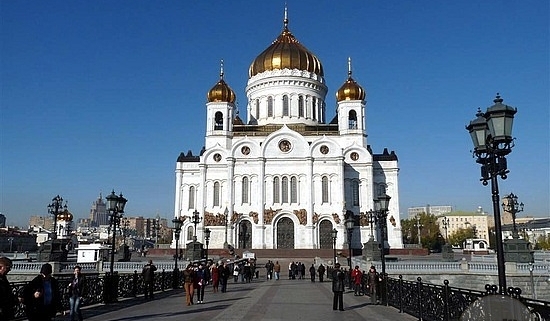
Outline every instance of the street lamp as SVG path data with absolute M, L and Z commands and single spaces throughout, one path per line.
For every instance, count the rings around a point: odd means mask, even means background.
M 499 283 L 499 294 L 506 294 L 506 281 L 501 219 L 499 201 L 498 176 L 505 180 L 508 173 L 506 155 L 510 153 L 513 146 L 514 147 L 512 134 L 513 120 L 518 109 L 503 104 L 503 99 L 497 94 L 493 106 L 489 107 L 484 114 L 479 108 L 476 115 L 477 119 L 472 120 L 466 128 L 470 134 L 474 147 L 473 155 L 478 158 L 475 161 L 481 165 L 481 180 L 483 185 L 487 185 L 489 180 L 491 181 L 491 187 L 495 225 L 496 239 L 497 262 Z
M 175 256 L 174 254 L 175 263 L 173 277 L 173 288 L 176 289 L 179 287 L 179 276 L 178 263 L 179 251 L 178 247 L 181 229 L 182 229 L 183 221 L 177 217 L 172 220 L 172 222 L 174 225 L 175 249 L 176 247 Z
M 64 206 L 63 203 L 63 198 L 58 195 L 52 199 L 52 203 L 47 206 L 48 208 L 48 213 L 53 215 L 54 218 L 53 227 L 54 232 L 52 236 L 51 235 L 52 240 L 58 239 L 57 238 L 57 218 L 59 213 L 61 212 L 60 209 L 63 208 L 63 210 L 67 210 L 67 205 L 66 201 Z
M 378 199 L 374 201 L 376 210 L 375 214 L 376 221 L 381 237 L 381 255 L 383 286 L 384 286 L 383 297 L 383 301 L 387 303 L 386 298 L 387 293 L 386 288 L 386 276 L 385 253 L 385 245 L 386 237 L 387 219 L 389 203 L 391 197 L 385 194 L 378 197 Z
M 336 228 L 332 228 L 334 229 L 331 232 L 331 234 L 333 242 L 333 251 L 334 261 L 333 265 L 337 263 L 336 248 L 336 243 L 338 231 L 337 232 Z
M 194 230 L 193 241 L 196 242 L 197 240 L 197 235 L 196 237 L 197 231 L 197 224 L 199 224 L 202 220 L 202 219 L 199 215 L 199 213 L 196 209 L 193 213 L 193 215 L 191 218 L 191 223 L 195 224 L 194 225 Z
M 208 261 L 208 249 L 210 237 L 211 231 L 209 228 L 207 228 L 204 230 L 205 242 L 206 247 L 205 256 L 205 266 L 207 265 Z
M 349 272 L 350 274 L 348 276 L 350 281 L 349 284 L 349 288 L 352 289 L 351 275 L 352 267 L 352 236 L 355 223 L 353 218 L 351 212 L 350 213 L 346 213 L 347 218 L 345 219 L 345 223 L 344 223 L 346 228 L 348 240 L 348 248 L 349 252 L 348 259 Z
M 229 217 L 228 219 L 229 211 L 226 205 L 224 212 L 224 219 L 225 231 L 225 235 L 224 248 L 226 248 L 227 249 L 229 244 L 228 243 L 228 223 Z
M 450 225 L 450 221 L 449 218 L 445 217 L 443 217 L 442 222 L 443 227 L 445 230 L 445 242 L 448 243 L 448 229 Z
M 107 203 L 107 211 L 110 212 L 110 225 L 112 228 L 113 235 L 112 236 L 111 250 L 110 265 L 110 272 L 106 282 L 107 290 L 105 294 L 105 302 L 108 303 L 116 301 L 117 295 L 118 281 L 118 277 L 119 276 L 115 277 L 114 272 L 114 257 L 116 242 L 115 244 L 116 234 L 116 230 L 117 226 L 120 222 L 122 216 L 124 212 L 124 208 L 127 201 L 123 196 L 121 192 L 118 197 L 113 190 L 110 195 L 106 197 Z
M 422 247 L 421 238 L 421 229 L 423 226 L 420 222 L 420 220 L 419 216 L 416 216 L 416 220 L 417 234 L 418 243 L 419 247 Z
M 512 215 L 513 225 L 512 237 L 515 239 L 519 238 L 516 222 L 516 214 L 523 211 L 524 207 L 524 203 L 518 203 L 518 197 L 512 193 L 508 194 L 504 198 L 505 201 L 502 203 L 502 207 L 504 211 L 509 213 Z

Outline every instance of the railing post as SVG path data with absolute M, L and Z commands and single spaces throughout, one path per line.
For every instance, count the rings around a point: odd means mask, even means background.
M 161 278 L 162 282 L 161 283 L 161 291 L 165 292 L 165 279 L 166 275 L 165 270 L 164 268 L 161 273 Z
M 132 292 L 133 297 L 137 297 L 138 287 L 138 277 L 137 270 L 134 270 L 134 272 L 132 282 L 133 285 Z
M 403 277 L 400 273 L 399 278 L 399 313 L 402 313 L 403 311 Z
M 423 319 L 422 306 L 422 279 L 423 278 L 419 277 L 417 279 L 417 290 L 418 302 L 418 306 L 419 316 L 418 314 L 419 319 L 417 320 L 422 321 Z
M 449 299 L 450 295 L 449 282 L 446 278 L 444 281 L 444 320 L 449 321 L 450 319 L 450 314 Z

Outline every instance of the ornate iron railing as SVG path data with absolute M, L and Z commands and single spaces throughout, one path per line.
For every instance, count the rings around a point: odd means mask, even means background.
M 105 302 L 106 275 L 97 273 L 92 274 L 86 274 L 86 285 L 85 294 L 83 297 L 83 306 L 96 304 Z M 131 298 L 144 293 L 144 283 L 142 274 L 135 271 L 131 273 L 118 274 L 118 281 L 117 294 L 118 298 Z M 154 284 L 155 291 L 164 291 L 172 288 L 174 272 L 163 270 L 160 272 L 155 273 Z M 69 298 L 68 287 L 72 279 L 70 276 L 59 276 L 58 279 L 61 293 L 63 309 L 69 311 Z M 29 282 L 13 282 L 11 284 L 13 293 L 18 297 L 22 294 L 24 286 Z M 19 303 L 16 307 L 16 319 L 21 319 L 25 318 L 24 305 Z M 183 284 L 183 274 L 178 270 L 178 285 Z

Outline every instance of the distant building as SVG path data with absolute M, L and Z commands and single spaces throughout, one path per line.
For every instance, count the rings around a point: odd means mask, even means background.
M 446 205 L 431 205 L 427 204 L 429 205 L 408 208 L 408 218 L 411 219 L 423 213 L 438 216 L 442 215 L 446 213 L 452 212 L 452 206 Z
M 36 215 L 34 215 L 29 218 L 29 227 L 40 227 L 49 230 L 53 231 L 54 227 L 53 216 L 51 217 L 47 216 L 47 217 Z
M 473 228 L 475 233 L 474 238 L 484 240 L 489 244 L 489 229 L 493 227 L 494 220 L 491 220 L 487 214 L 479 209 L 475 212 L 469 212 L 457 211 L 446 213 L 437 217 L 437 222 L 439 225 L 441 235 L 445 237 L 449 236 L 460 229 L 466 229 Z M 443 223 L 444 217 L 448 219 L 449 223 L 447 227 L 447 232 Z
M 109 225 L 109 216 L 107 212 L 106 204 L 103 200 L 102 195 L 100 192 L 98 199 L 95 200 L 92 204 L 92 206 L 90 212 L 90 216 L 91 224 L 96 227 L 102 225 Z
M 2 228 L 6 227 L 6 218 L 4 214 L 0 213 L 0 228 Z

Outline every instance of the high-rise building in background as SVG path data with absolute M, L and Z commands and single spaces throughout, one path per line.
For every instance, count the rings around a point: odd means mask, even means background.
M 108 225 L 109 223 L 109 216 L 107 212 L 106 204 L 103 200 L 102 193 L 100 193 L 98 198 L 92 203 L 92 206 L 90 210 L 90 215 L 91 225 L 93 226 Z
M 0 228 L 2 228 L 6 227 L 6 216 L 4 214 L 0 213 Z

